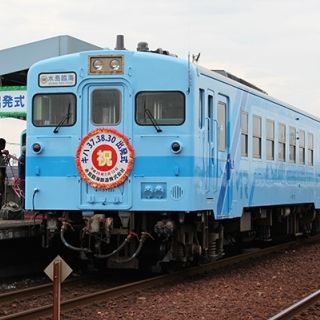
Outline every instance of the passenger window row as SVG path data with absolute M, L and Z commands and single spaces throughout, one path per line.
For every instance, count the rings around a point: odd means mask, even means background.
M 265 159 L 270 160 L 287 161 L 291 163 L 306 164 L 310 166 L 314 166 L 314 138 L 313 133 L 308 132 L 307 136 L 305 131 L 285 124 L 281 122 L 277 123 L 277 132 L 275 132 L 276 124 L 274 120 L 270 119 L 265 119 L 265 132 L 263 135 L 262 124 L 262 118 L 257 115 L 252 115 L 252 137 L 249 137 L 249 116 L 247 112 L 242 112 L 241 117 L 241 157 L 249 157 L 249 143 L 252 143 L 252 157 L 255 159 L 262 159 L 262 141 L 265 140 Z M 275 152 L 276 142 L 278 147 L 278 154 L 276 159 Z

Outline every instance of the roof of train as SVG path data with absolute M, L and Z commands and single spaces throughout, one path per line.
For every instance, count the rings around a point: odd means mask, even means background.
M 201 66 L 197 66 L 200 72 L 201 73 L 207 76 L 245 91 L 269 101 L 277 104 L 285 108 L 289 109 L 313 120 L 320 122 L 320 118 L 306 112 L 301 109 L 291 105 L 269 95 L 262 90 L 254 86 L 249 83 L 249 85 L 238 81 L 230 77 L 227 77 L 223 72 L 212 70 L 206 68 Z

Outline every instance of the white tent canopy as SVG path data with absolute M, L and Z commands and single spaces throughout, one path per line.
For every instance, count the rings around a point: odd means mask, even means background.
M 26 122 L 27 121 L 18 119 L 12 118 L 0 118 L 0 138 L 4 138 L 6 141 L 6 148 L 9 152 L 12 155 L 18 158 L 20 155 L 21 133 L 26 129 Z

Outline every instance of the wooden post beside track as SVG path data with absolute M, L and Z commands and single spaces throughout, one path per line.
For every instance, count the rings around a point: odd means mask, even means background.
M 53 320 L 60 320 L 60 311 L 61 283 L 61 261 L 59 260 L 54 262 L 53 271 Z
M 44 271 L 49 277 L 52 280 L 53 284 L 53 320 L 60 320 L 60 312 L 61 292 L 61 283 L 69 276 L 72 271 L 72 270 L 64 260 L 59 256 L 57 256 L 48 266 Z

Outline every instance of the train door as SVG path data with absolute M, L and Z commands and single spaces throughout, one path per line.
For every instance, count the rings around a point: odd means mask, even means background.
M 131 165 L 129 161 L 133 161 L 133 150 L 130 144 L 131 138 L 131 125 L 132 110 L 130 102 L 129 90 L 126 86 L 121 84 L 99 85 L 93 85 L 84 86 L 83 93 L 82 116 L 82 139 L 81 143 L 83 146 L 80 153 L 79 165 L 84 167 L 81 184 L 81 207 L 84 209 L 99 209 L 114 210 L 127 209 L 131 207 L 131 185 L 127 168 Z M 87 161 L 92 163 L 86 167 Z M 132 153 L 132 159 L 130 159 L 130 153 Z
M 229 215 L 231 208 L 231 197 L 232 197 L 230 185 L 231 185 L 230 180 L 231 176 L 232 162 L 230 154 L 230 139 L 229 116 L 229 107 L 228 98 L 222 95 L 218 95 L 217 104 L 217 146 L 218 150 L 217 173 L 218 186 L 217 193 L 218 200 L 217 201 L 217 216 L 220 217 Z

